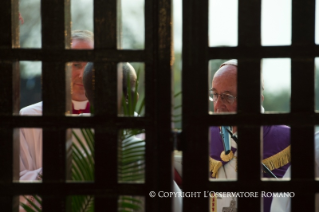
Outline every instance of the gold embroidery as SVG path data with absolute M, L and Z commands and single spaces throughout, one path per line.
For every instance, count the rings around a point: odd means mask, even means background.
M 286 165 L 291 162 L 291 147 L 289 144 L 289 146 L 285 148 L 285 149 L 274 155 L 263 160 L 261 161 L 271 170 L 277 169 L 285 165 Z
M 233 159 L 234 155 L 231 149 L 228 155 L 225 154 L 225 150 L 224 152 L 223 150 L 220 156 L 220 158 L 223 160 L 221 161 L 227 162 Z
M 290 149 L 291 151 L 291 146 L 289 145 L 288 147 L 276 154 L 261 161 L 271 170 L 277 169 L 291 162 L 291 154 Z M 217 174 L 219 169 L 222 165 L 222 162 L 209 157 L 210 164 L 210 168 L 209 169 L 212 173 L 212 177 L 217 177 Z
M 209 169 L 212 173 L 212 177 L 216 177 L 216 175 L 219 169 L 222 165 L 222 162 L 220 161 L 218 161 L 210 157 L 209 156 L 209 160 L 210 164 L 209 167 L 210 167 Z

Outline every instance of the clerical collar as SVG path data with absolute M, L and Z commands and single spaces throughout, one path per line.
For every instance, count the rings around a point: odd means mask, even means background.
M 82 110 L 86 109 L 86 108 L 88 101 L 89 100 L 82 101 L 78 101 L 72 100 L 73 106 L 75 110 Z

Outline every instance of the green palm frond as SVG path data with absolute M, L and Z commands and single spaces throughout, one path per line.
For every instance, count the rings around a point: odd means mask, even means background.
M 135 136 L 145 131 L 139 130 L 134 129 L 132 130 L 126 130 L 120 133 L 122 137 L 119 142 L 118 153 L 118 181 L 121 183 L 137 183 L 144 182 L 144 178 L 145 172 L 144 170 L 145 166 L 145 141 L 137 138 Z
M 84 140 L 80 139 L 76 132 L 72 130 L 72 133 L 75 138 L 77 142 L 77 145 L 73 143 L 72 146 L 72 180 L 77 181 L 94 181 L 94 166 L 95 162 L 94 157 L 94 133 L 92 129 L 81 129 L 80 132 L 84 139 Z M 90 195 L 78 195 L 73 197 L 72 195 L 71 202 L 72 211 L 87 212 L 94 212 L 94 197 Z
M 27 201 L 27 202 L 29 205 L 22 203 L 21 204 L 22 208 L 26 210 L 28 212 L 38 212 L 43 211 L 34 203 L 37 202 L 41 204 L 42 201 L 41 200 L 37 195 L 33 195 L 35 196 L 31 196 L 34 198 L 34 201 L 31 200 L 25 196 L 24 197 Z
M 172 122 L 174 123 L 174 126 L 181 127 L 182 117 L 182 105 L 180 104 L 181 105 L 174 106 L 173 104 L 172 108 L 173 106 Z M 181 95 L 182 95 L 182 91 L 178 92 L 174 95 L 174 101 L 172 102 L 176 102 L 178 97 Z

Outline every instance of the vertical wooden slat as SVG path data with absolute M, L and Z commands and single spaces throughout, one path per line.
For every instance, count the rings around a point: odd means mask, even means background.
M 116 8 L 117 14 L 117 49 L 122 49 L 122 38 L 123 40 L 122 35 L 122 5 L 121 0 L 117 0 L 117 10 Z
M 239 153 L 238 158 L 238 181 L 241 182 L 260 183 L 260 179 L 261 175 L 260 171 L 261 163 L 261 156 L 260 145 L 261 141 L 260 130 L 260 126 L 249 127 L 240 125 L 238 128 L 238 132 L 239 144 L 244 144 L 238 146 Z M 246 113 L 244 114 L 253 113 L 260 113 L 260 76 L 260 65 L 259 60 L 239 60 L 238 62 L 237 95 L 238 113 Z M 240 198 L 238 206 L 239 210 L 249 203 L 251 207 L 255 207 L 256 212 L 260 207 L 260 202 L 258 198 L 254 198 L 254 200 L 249 199 L 245 198 Z
M 12 83 L 13 89 L 12 93 L 13 109 L 12 113 L 16 115 L 19 113 L 20 105 L 20 76 L 19 61 L 12 61 Z M 17 0 L 11 0 L 12 22 L 12 28 L 11 26 L 12 34 L 12 48 L 19 48 L 20 46 L 20 37 L 19 39 L 20 34 L 20 30 L 19 11 L 19 1 Z
M 304 58 L 292 58 L 291 63 L 291 84 L 292 88 L 291 95 L 291 113 L 314 113 L 314 58 Z M 312 181 L 314 180 L 314 169 L 309 167 L 314 167 L 314 126 L 291 126 L 291 155 L 292 165 L 291 172 L 292 182 L 301 180 Z M 307 46 L 311 48 L 314 44 L 315 16 L 315 0 L 308 0 L 304 1 L 292 0 L 292 46 Z M 296 188 L 296 197 L 292 198 L 292 212 L 306 209 L 302 205 L 307 205 L 307 211 L 314 211 L 314 194 L 302 188 Z M 304 169 L 305 162 L 310 169 Z M 304 203 L 301 205 L 297 203 L 303 202 Z
M 291 174 L 292 182 L 309 181 L 314 181 L 314 131 L 314 127 L 304 126 L 292 126 L 291 129 Z M 301 210 L 301 208 L 305 209 L 305 207 L 300 206 L 299 202 L 303 202 L 306 205 L 307 211 L 315 211 L 314 198 L 314 193 L 305 187 L 298 187 L 294 186 L 295 197 L 292 200 L 291 204 L 292 212 Z M 304 168 L 306 163 L 309 168 Z
M 153 57 L 156 56 L 156 52 L 154 49 L 156 39 L 158 35 L 156 30 L 153 26 L 155 25 L 157 19 L 154 13 L 157 7 L 156 1 L 149 0 L 145 0 L 145 51 L 148 58 L 152 60 L 152 62 L 145 63 L 145 117 L 150 119 L 154 119 L 155 115 L 156 108 L 154 103 L 156 98 L 155 94 L 155 86 L 153 86 L 153 82 L 155 75 L 155 69 L 157 64 L 155 60 L 153 61 Z M 146 132 L 145 165 L 145 182 L 147 186 L 147 191 L 157 191 L 158 174 L 156 169 L 156 165 L 158 158 L 154 154 L 157 148 L 156 138 L 156 134 L 154 131 L 154 125 L 145 127 Z M 145 196 L 145 211 L 157 211 L 159 207 L 159 198 L 151 198 L 147 193 Z
M 117 129 L 113 127 L 111 123 L 107 122 L 107 118 L 105 118 L 106 122 L 100 124 L 105 127 L 97 128 L 95 134 L 95 143 L 96 153 L 95 158 L 96 162 L 95 171 L 96 169 L 95 182 L 102 188 L 107 188 L 117 184 Z M 116 117 L 117 115 L 117 93 L 115 92 L 117 89 L 117 65 L 114 61 L 110 63 L 94 63 L 95 75 L 95 97 L 94 102 L 95 112 L 95 116 Z M 94 0 L 94 37 L 95 49 L 117 49 L 117 0 L 101 1 Z M 104 209 L 106 202 L 110 211 L 116 211 L 117 205 L 117 196 L 108 197 L 102 196 L 95 196 L 95 209 L 100 210 Z
M 260 126 L 252 127 L 238 126 L 238 132 L 239 142 L 245 144 L 239 146 L 238 169 L 238 183 L 243 182 L 260 183 L 260 139 Z M 238 107 L 237 109 L 238 113 L 253 113 L 257 114 L 260 113 L 260 60 L 258 59 L 251 60 L 247 59 L 238 61 L 238 72 L 237 87 Z M 261 43 L 260 29 L 261 21 L 261 1 L 249 0 L 247 1 L 239 0 L 238 9 L 238 46 L 259 47 Z M 249 198 L 238 198 L 238 210 L 243 210 L 248 204 L 251 211 L 260 211 L 260 202 L 259 198 L 247 199 Z
M 315 31 L 315 8 L 316 0 L 306 0 L 302 1 L 296 0 L 292 0 L 292 46 L 313 46 L 315 41 L 314 37 Z
M 315 74 L 314 69 L 315 69 L 314 64 L 314 58 L 293 58 L 291 61 L 291 112 L 294 113 L 306 112 L 307 113 L 314 113 L 315 108 L 314 106 L 315 102 L 314 95 L 315 88 L 314 85 L 315 81 L 314 78 Z
M 65 111 L 65 67 L 64 63 L 60 62 L 54 63 L 48 62 L 44 59 L 42 66 L 42 87 L 43 93 L 42 97 L 43 101 L 43 116 L 52 115 L 64 115 Z M 65 20 L 64 16 L 65 12 L 65 0 L 55 0 L 50 2 L 46 1 L 41 1 L 42 27 L 42 48 L 46 50 L 51 49 L 65 50 Z
M 243 145 L 238 145 L 238 186 L 242 183 L 250 184 L 254 184 L 256 185 L 260 184 L 261 176 L 261 153 L 260 149 L 261 139 L 261 130 L 260 126 L 252 126 L 248 127 L 244 126 L 238 126 L 238 133 L 239 143 Z M 241 211 L 246 209 L 249 204 L 249 208 L 254 208 L 253 211 L 260 211 L 260 202 L 261 204 L 260 198 L 238 198 L 238 210 Z M 249 189 L 245 191 L 250 192 Z
M 65 130 L 57 127 L 53 127 L 49 128 L 43 128 L 43 179 L 44 187 L 50 183 L 64 183 L 66 178 L 66 143 L 65 145 L 66 134 Z M 50 195 L 42 195 L 42 206 L 44 212 L 49 211 L 65 211 L 65 197 L 61 195 L 59 191 L 57 193 L 53 193 Z
M 2 75 L 0 82 L 0 97 L 1 95 L 0 105 L 1 109 L 0 116 L 11 116 L 19 110 L 15 105 L 19 104 L 19 96 L 16 92 L 19 87 L 19 69 L 16 62 L 12 60 L 10 61 L 4 61 L 0 59 L 0 68 Z M 13 134 L 13 128 L 0 128 L 0 167 L 2 167 L 2 173 L 0 177 L 0 183 L 3 185 L 10 186 L 13 180 L 17 180 L 19 171 L 16 158 L 18 157 L 17 148 L 20 149 L 16 142 L 18 138 L 14 139 Z M 0 33 L 0 49 L 10 49 L 19 47 L 19 31 L 18 8 L 18 0 L 6 0 L 1 2 L 0 15 L 1 13 L 0 28 L 0 32 L 8 32 L 6 33 Z M 17 205 L 17 199 L 10 195 L 1 196 L 0 200 L 1 210 L 8 211 L 13 211 L 13 204 Z
M 115 0 L 102 1 L 94 0 L 94 43 L 95 49 L 116 49 L 117 47 L 117 39 L 116 35 L 117 29 L 117 17 L 116 13 L 117 7 L 117 1 Z
M 95 75 L 95 98 L 94 100 L 95 116 L 102 116 L 106 117 L 104 122 L 101 122 L 101 128 L 96 128 L 95 135 L 95 159 L 96 163 L 95 168 L 95 181 L 99 187 L 107 189 L 107 188 L 112 187 L 117 184 L 117 129 L 114 125 L 115 124 L 110 122 L 108 117 L 117 117 L 117 63 L 94 63 Z M 95 203 L 95 208 L 101 210 L 107 202 L 109 210 L 116 210 L 117 206 L 117 196 L 113 196 L 109 198 L 102 196 L 96 196 Z
M 244 126 L 240 125 L 238 128 L 238 132 L 239 144 L 243 144 L 238 146 L 239 153 L 238 158 L 238 183 L 253 183 L 257 184 L 260 183 L 261 173 L 261 156 L 262 152 L 260 147 L 261 139 L 260 126 Z M 260 101 L 261 97 L 260 88 L 260 63 L 258 59 L 256 60 L 239 60 L 238 63 L 237 95 L 238 99 L 238 113 L 253 113 L 257 114 L 260 113 Z M 254 211 L 260 211 L 260 198 L 238 198 L 238 210 L 243 210 L 248 204 L 250 209 Z
M 71 63 L 67 63 L 65 66 L 65 100 L 65 113 L 68 114 L 72 114 L 72 110 L 71 91 L 71 82 L 72 74 Z M 65 41 L 65 49 L 70 49 L 71 47 L 71 13 L 70 9 L 71 7 L 70 0 L 65 0 L 64 5 L 64 15 L 65 13 L 64 20 L 64 29 L 65 33 L 64 37 Z
M 13 72 L 12 74 L 13 67 L 12 62 L 8 61 L 1 61 L 0 64 L 0 69 L 3 75 L 0 79 L 1 87 L 0 91 L 1 97 L 0 105 L 2 109 L 0 113 L 0 115 L 5 116 L 11 116 L 13 112 L 13 86 Z
M 291 113 L 305 113 L 314 114 L 314 62 L 313 58 L 308 59 L 292 59 L 292 81 L 291 104 Z M 292 151 L 291 149 L 292 159 L 292 178 L 299 179 L 303 179 L 314 180 L 314 169 L 304 169 L 304 163 L 300 163 L 300 155 L 303 155 L 302 159 L 308 163 L 309 167 L 314 167 L 314 126 L 291 126 L 292 132 L 291 141 Z M 299 142 L 302 140 L 303 142 Z
M 156 43 L 156 48 L 158 53 L 154 59 L 156 59 L 157 67 L 155 70 L 155 77 L 153 81 L 156 89 L 156 99 L 155 104 L 157 105 L 155 113 L 156 115 L 155 121 L 156 137 L 156 142 L 158 143 L 158 147 L 156 153 L 158 164 L 157 170 L 158 176 L 166 176 L 159 178 L 159 191 L 172 191 L 172 160 L 173 144 L 170 139 L 171 131 L 171 90 L 172 68 L 171 66 L 172 62 L 172 29 L 171 25 L 172 19 L 172 0 L 159 0 L 158 7 L 154 12 L 158 17 L 158 21 L 153 24 L 157 27 L 158 39 Z M 160 198 L 158 211 L 171 211 L 172 207 L 171 208 L 172 198 Z
M 19 97 L 19 81 L 20 79 L 18 62 L 12 60 L 10 61 L 4 61 L 0 59 L 1 66 L 1 70 L 3 70 L 5 74 L 1 78 L 2 82 L 1 91 L 1 97 L 0 105 L 2 109 L 0 114 L 7 115 L 17 114 L 19 109 L 20 104 Z M 19 48 L 19 16 L 18 12 L 19 8 L 18 0 L 7 0 L 2 3 L 0 11 L 2 17 L 0 21 L 1 25 L 0 28 L 2 32 L 12 32 L 10 33 L 1 33 L 0 38 L 0 48 L 3 49 Z
M 187 0 L 183 2 L 183 63 L 182 87 L 183 95 L 182 101 L 183 109 L 182 113 L 183 117 L 183 131 L 184 135 L 183 158 L 183 192 L 194 192 L 203 191 L 207 189 L 209 175 L 208 174 L 208 127 L 200 121 L 202 117 L 208 116 L 208 77 L 207 73 L 208 65 L 207 53 L 208 47 L 208 1 Z M 196 211 L 208 211 L 208 205 L 209 198 L 200 197 L 202 198 L 183 198 L 183 211 L 187 212 Z
M 261 28 L 261 0 L 238 0 L 238 46 L 246 46 L 253 47 L 260 46 L 261 42 L 261 34 L 260 30 Z
M 45 58 L 42 62 L 42 84 L 43 114 L 44 118 L 51 116 L 64 116 L 65 112 L 65 91 L 65 64 L 62 62 L 48 62 Z M 55 0 L 51 1 L 41 1 L 42 27 L 42 46 L 43 50 L 55 49 L 58 50 L 64 50 L 66 46 L 65 36 L 67 36 L 70 30 L 68 27 L 65 31 L 66 25 L 70 20 L 66 20 L 65 18 L 66 11 L 70 11 L 70 5 L 64 0 Z M 43 183 L 59 182 L 61 183 L 65 182 L 66 172 L 66 150 L 65 138 L 66 133 L 64 128 L 43 128 Z M 48 196 L 42 194 L 43 204 L 42 202 L 43 211 L 65 211 L 66 198 L 58 193 Z M 71 16 L 66 15 L 67 19 Z
M 0 177 L 0 182 L 1 184 L 5 184 L 8 186 L 10 186 L 13 180 L 13 169 L 17 167 L 13 167 L 13 137 L 13 130 L 3 129 L 5 128 L 0 128 L 0 141 L 1 157 L 0 155 L 1 160 L 0 164 L 2 168 L 2 173 Z M 1 208 L 6 211 L 11 211 L 12 209 L 12 196 L 8 195 L 4 196 L 1 196 L 0 201 Z
M 0 36 L 0 47 L 3 48 L 11 48 L 12 44 L 12 40 L 13 36 L 12 34 L 13 30 L 12 31 L 11 25 L 14 21 L 13 20 L 15 15 L 18 16 L 18 11 L 13 11 L 12 9 L 11 0 L 3 0 L 1 3 L 1 7 L 0 9 L 1 13 L 0 26 L 1 32 L 10 32 L 8 33 L 1 33 Z
M 95 182 L 98 186 L 99 189 L 115 189 L 117 184 L 117 172 L 118 174 L 117 165 L 117 153 L 118 149 L 117 142 L 118 137 L 117 134 L 117 129 L 113 127 L 107 126 L 109 127 L 104 127 L 96 128 L 95 131 Z M 95 210 L 100 211 L 104 209 L 106 204 L 109 211 L 116 211 L 117 205 L 117 198 L 119 197 L 115 194 L 111 196 L 95 196 Z
M 65 153 L 63 152 L 65 156 L 65 178 L 67 181 L 72 180 L 72 162 L 73 158 L 71 156 L 73 152 L 72 147 L 72 134 L 71 129 L 66 129 L 65 134 L 65 142 L 61 142 L 60 145 L 64 145 L 66 147 L 65 149 Z M 65 49 L 70 49 L 71 47 L 71 1 L 69 0 L 65 0 L 64 3 L 64 41 Z M 71 80 L 72 72 L 71 63 L 67 63 L 66 65 L 65 63 L 65 75 L 64 73 L 65 79 L 64 78 L 65 83 L 65 114 L 69 114 L 72 113 L 71 89 Z M 62 197 L 62 204 L 65 204 L 64 208 L 69 212 L 71 207 L 72 209 L 72 200 L 69 195 L 69 198 L 68 196 L 65 203 L 65 197 Z M 64 174 L 63 171 L 62 174 Z

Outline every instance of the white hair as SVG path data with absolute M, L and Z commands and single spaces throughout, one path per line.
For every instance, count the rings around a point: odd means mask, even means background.
M 238 64 L 236 59 L 232 59 L 232 60 L 227 61 L 221 64 L 220 67 L 220 68 L 225 65 L 232 65 L 237 67 L 238 65 Z
M 73 30 L 71 34 L 72 39 L 80 40 L 84 40 L 93 41 L 94 37 L 94 36 L 93 32 L 86 30 Z
M 233 60 L 229 60 L 225 62 L 220 65 L 219 69 L 224 66 L 227 65 L 232 65 L 237 67 L 238 65 L 238 63 L 236 59 L 231 59 Z M 263 75 L 262 78 L 262 90 L 264 90 L 264 84 Z

